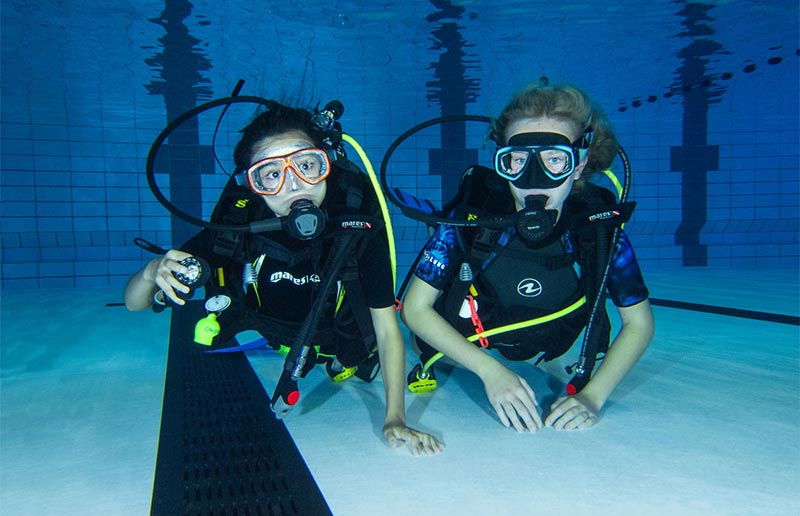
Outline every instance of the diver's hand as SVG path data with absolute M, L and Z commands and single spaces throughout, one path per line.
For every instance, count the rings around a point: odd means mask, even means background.
M 587 399 L 579 394 L 562 397 L 556 400 L 551 406 L 551 411 L 545 420 L 545 425 L 556 430 L 576 430 L 589 428 L 598 422 L 598 409 Z
M 502 424 L 506 427 L 512 426 L 519 432 L 527 431 L 536 432 L 543 424 L 537 409 L 538 405 L 534 391 L 524 379 L 498 362 L 486 376 L 482 377 L 488 399 L 496 412 Z
M 182 283 L 175 277 L 173 273 L 184 274 L 188 273 L 188 268 L 178 262 L 191 256 L 190 254 L 182 251 L 173 249 L 168 251 L 165 255 L 154 259 L 146 266 L 143 274 L 143 278 L 154 283 L 167 296 L 174 302 L 179 305 L 184 305 L 185 301 L 178 296 L 175 291 L 179 291 L 185 294 L 189 292 L 190 288 Z
M 434 455 L 443 451 L 445 446 L 433 436 L 408 427 L 401 423 L 386 423 L 383 428 L 383 434 L 389 446 L 394 448 L 407 445 L 412 454 L 416 456 L 424 454 L 427 455 Z

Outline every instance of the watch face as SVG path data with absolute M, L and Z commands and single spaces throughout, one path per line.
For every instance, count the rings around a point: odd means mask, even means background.
M 231 305 L 231 300 L 228 296 L 222 295 L 217 295 L 208 299 L 205 304 L 205 307 L 208 312 L 213 312 L 218 313 L 223 311 Z

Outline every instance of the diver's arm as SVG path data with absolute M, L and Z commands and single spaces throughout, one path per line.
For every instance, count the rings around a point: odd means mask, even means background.
M 441 292 L 416 276 L 411 279 L 403 304 L 402 318 L 411 331 L 436 349 L 476 374 L 482 378 L 499 362 L 491 356 L 481 350 L 467 340 L 440 315 L 432 306 Z
M 506 367 L 493 357 L 480 349 L 466 339 L 441 316 L 435 310 L 433 306 L 440 291 L 419 278 L 414 276 L 409 285 L 402 312 L 404 322 L 417 335 L 439 351 L 473 372 L 480 377 L 484 384 L 488 398 L 503 425 L 507 427 L 512 425 L 518 431 L 530 430 L 534 431 L 543 425 L 537 409 L 535 394 L 526 381 Z
M 378 309 L 370 308 L 370 313 L 375 330 L 381 367 L 381 371 L 386 393 L 386 420 L 405 424 L 404 397 L 404 375 L 405 363 L 402 336 L 399 327 L 396 323 L 396 315 L 392 306 Z
M 645 351 L 654 335 L 654 320 L 648 299 L 635 305 L 618 308 L 622 323 L 622 328 L 609 349 L 605 358 L 594 376 L 583 390 L 586 397 L 596 404 L 599 409 L 604 405 L 616 387 L 633 367 Z
M 648 299 L 632 306 L 618 308 L 622 323 L 622 328 L 607 352 L 602 364 L 581 392 L 573 396 L 560 398 L 552 405 L 550 415 L 545 419 L 545 424 L 559 430 L 586 428 L 597 422 L 597 415 L 608 399 L 613 391 L 641 357 L 652 339 L 654 332 L 654 320 Z
M 407 444 L 414 455 L 424 454 L 431 455 L 441 452 L 444 447 L 435 437 L 415 430 L 406 426 L 405 417 L 404 395 L 405 391 L 405 361 L 403 337 L 399 327 L 394 307 L 390 306 L 383 308 L 370 308 L 372 323 L 375 330 L 382 376 L 386 395 L 386 412 L 383 433 L 391 447 L 401 446 Z
M 138 311 L 146 309 L 153 304 L 153 295 L 160 289 L 176 303 L 182 306 L 185 302 L 176 295 L 174 291 L 178 290 L 185 293 L 189 291 L 188 287 L 176 279 L 172 272 L 187 274 L 189 270 L 178 262 L 192 255 L 178 250 L 170 250 L 164 255 L 153 259 L 141 270 L 131 277 L 126 286 L 124 293 L 125 306 L 131 311 Z

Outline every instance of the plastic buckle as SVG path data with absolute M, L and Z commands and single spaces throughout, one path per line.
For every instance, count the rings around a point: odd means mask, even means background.
M 333 382 L 338 383 L 346 380 L 354 375 L 358 367 L 344 367 L 336 358 L 329 360 L 326 364 L 326 371 Z
M 426 372 L 422 372 L 422 364 L 417 364 L 408 376 L 408 388 L 411 393 L 425 393 L 434 391 L 438 386 L 433 369 L 431 368 Z

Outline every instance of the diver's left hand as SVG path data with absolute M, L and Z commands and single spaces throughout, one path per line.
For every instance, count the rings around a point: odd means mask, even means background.
M 383 434 L 389 446 L 394 448 L 407 445 L 413 455 L 417 456 L 422 454 L 429 455 L 434 455 L 443 451 L 445 446 L 433 436 L 416 430 L 399 423 L 387 423 L 383 428 Z
M 579 394 L 562 397 L 556 400 L 551 406 L 551 410 L 544 422 L 545 426 L 550 427 L 556 430 L 576 430 L 589 428 L 597 423 L 599 419 L 598 414 L 598 410 L 586 399 Z

